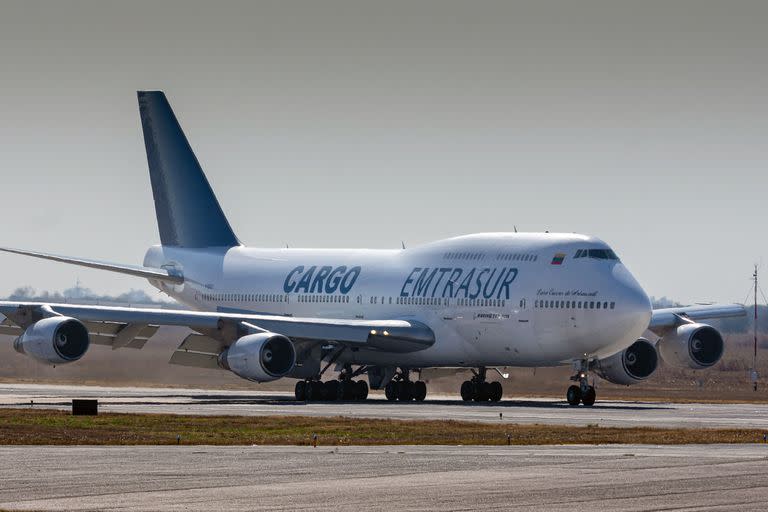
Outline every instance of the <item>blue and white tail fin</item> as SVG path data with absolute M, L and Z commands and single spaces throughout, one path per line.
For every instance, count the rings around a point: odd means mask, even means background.
M 138 91 L 138 100 L 160 237 L 162 245 L 192 248 L 219 247 L 232 247 L 240 244 L 222 210 L 163 92 L 159 91 Z

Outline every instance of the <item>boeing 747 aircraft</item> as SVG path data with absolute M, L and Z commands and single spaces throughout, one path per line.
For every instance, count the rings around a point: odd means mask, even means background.
M 369 388 L 384 389 L 388 400 L 425 400 L 426 384 L 412 377 L 429 368 L 471 368 L 475 376 L 460 387 L 462 400 L 497 401 L 502 398 L 502 384 L 488 381 L 488 371 L 506 367 L 572 366 L 574 372 L 566 400 L 572 405 L 595 403 L 594 374 L 614 383 L 629 385 L 648 379 L 657 368 L 659 355 L 669 364 L 697 369 L 709 368 L 720 360 L 725 346 L 721 333 L 701 320 L 745 315 L 742 305 L 714 305 L 652 310 L 648 296 L 607 243 L 587 235 L 543 233 L 488 233 L 467 235 L 400 250 L 261 249 L 243 246 L 232 230 L 163 92 L 140 91 L 138 99 L 161 244 L 148 249 L 142 267 L 5 248 L 9 252 L 142 277 L 190 310 L 145 309 L 28 302 L 0 302 L 0 313 L 6 315 L 0 333 L 16 335 L 15 350 L 53 366 L 81 360 L 93 342 L 117 349 L 141 349 L 161 326 L 185 326 L 191 330 L 172 355 L 169 363 L 228 371 L 250 381 L 265 382 L 287 377 L 298 379 L 295 389 L 296 400 L 365 400 Z M 326 379 L 330 370 L 338 377 Z

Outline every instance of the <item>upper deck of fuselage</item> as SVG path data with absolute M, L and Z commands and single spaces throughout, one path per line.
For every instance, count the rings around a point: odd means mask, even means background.
M 211 257 L 232 260 L 250 260 L 265 263 L 292 262 L 300 259 L 310 264 L 342 264 L 367 261 L 389 261 L 421 259 L 446 258 L 471 261 L 475 257 L 482 259 L 501 258 L 508 254 L 517 259 L 526 255 L 552 255 L 553 251 L 565 253 L 570 258 L 579 248 L 610 248 L 605 242 L 593 236 L 571 233 L 540 233 L 494 232 L 464 235 L 430 242 L 403 249 L 301 248 L 261 248 L 242 246 L 227 248 L 189 249 L 155 246 L 149 249 L 144 264 L 148 266 L 158 266 L 169 260 L 207 259 Z

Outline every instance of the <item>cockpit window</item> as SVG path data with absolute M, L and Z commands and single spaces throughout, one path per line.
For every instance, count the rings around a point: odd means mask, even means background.
M 573 259 L 579 258 L 583 258 L 587 257 L 591 259 L 606 260 L 613 260 L 618 261 L 619 259 L 617 255 L 610 249 L 578 249 Z

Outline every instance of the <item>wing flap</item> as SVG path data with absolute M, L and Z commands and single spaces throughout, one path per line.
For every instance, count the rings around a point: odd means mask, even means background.
M 0 335 L 3 335 L 18 336 L 23 332 L 21 328 L 14 326 L 9 326 L 3 325 L 1 326 L 0 327 Z
M 192 367 L 214 369 L 220 369 L 217 360 L 217 356 L 212 354 L 207 354 L 177 350 L 172 355 L 169 361 L 170 364 Z
M 218 354 L 225 348 L 225 344 L 218 340 L 204 335 L 196 334 L 191 334 L 185 338 L 177 349 L 178 350 L 189 351 L 213 354 Z

